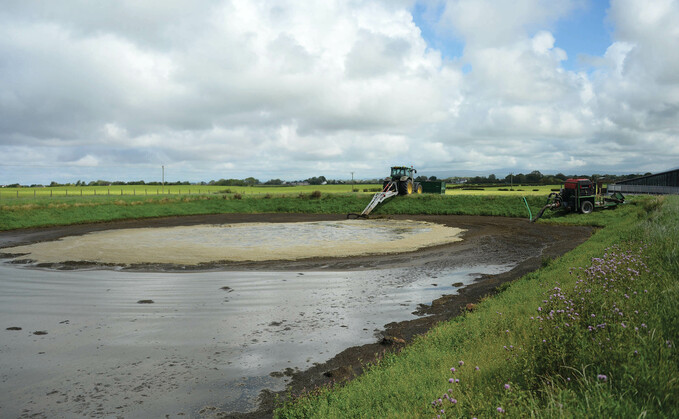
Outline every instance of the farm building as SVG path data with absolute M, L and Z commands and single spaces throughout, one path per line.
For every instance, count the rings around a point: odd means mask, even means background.
M 612 192 L 618 192 L 634 194 L 679 194 L 679 168 L 672 170 L 655 174 L 643 176 L 638 178 L 616 182 L 615 184 L 609 185 L 608 190 Z

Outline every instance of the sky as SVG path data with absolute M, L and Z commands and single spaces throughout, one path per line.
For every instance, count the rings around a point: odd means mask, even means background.
M 322 175 L 329 179 L 384 178 L 392 165 L 413 165 L 421 176 L 533 172 L 570 174 L 659 172 L 679 167 L 679 0 L 322 0 L 33 0 L 4 0 L 0 12 L 0 185 L 99 180 L 160 180 L 163 166 L 166 181 L 203 181 L 238 178 L 298 180 Z

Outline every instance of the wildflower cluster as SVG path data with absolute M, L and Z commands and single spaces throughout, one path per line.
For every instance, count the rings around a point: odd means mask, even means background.
M 612 382 L 619 357 L 632 353 L 638 354 L 637 348 L 620 348 L 637 340 L 627 338 L 629 334 L 649 333 L 642 300 L 648 291 L 640 277 L 650 272 L 642 258 L 644 247 L 628 250 L 615 246 L 606 249 L 602 258 L 593 258 L 588 268 L 571 269 L 570 274 L 575 276 L 575 281 L 563 285 L 557 282 L 550 286 L 531 318 L 536 329 L 531 334 L 532 338 L 530 347 L 515 346 L 516 342 L 512 337 L 514 330 L 502 327 L 501 332 L 506 344 L 498 348 L 503 355 L 506 366 L 510 364 L 521 365 L 533 377 L 551 386 L 560 378 L 566 386 L 574 380 L 584 379 L 596 385 L 608 385 Z M 465 364 L 460 360 L 458 365 L 451 367 L 448 382 L 451 388 L 439 398 L 430 403 L 437 418 L 462 414 L 469 414 L 468 395 L 475 393 L 471 383 L 460 383 L 459 374 Z M 497 397 L 493 408 L 497 414 L 504 415 L 507 408 L 516 407 L 517 400 L 522 398 L 520 388 L 531 387 L 538 382 L 520 381 L 518 386 L 509 381 L 497 382 Z M 579 373 L 579 369 L 585 365 L 591 365 L 586 377 Z M 477 365 L 473 371 L 465 371 L 464 377 L 475 377 L 466 373 L 481 371 Z M 490 406 L 482 408 L 486 414 Z M 583 353 L 590 357 L 584 360 Z M 589 349 L 583 352 L 583 346 Z
M 454 388 L 450 388 L 443 395 L 436 400 L 432 401 L 431 405 L 437 414 L 436 418 L 439 419 L 446 414 L 446 410 L 454 407 L 458 404 L 458 400 L 452 396 L 455 392 Z M 463 360 L 458 361 L 457 367 L 451 367 L 450 372 L 451 378 L 447 379 L 449 384 L 460 384 L 460 379 L 454 376 L 458 373 L 458 369 L 462 369 L 465 364 Z M 479 369 L 478 365 L 475 370 L 476 371 L 480 370 Z
M 602 258 L 593 258 L 591 265 L 587 268 L 572 269 L 569 274 L 577 276 L 575 284 L 570 290 L 563 290 L 558 282 L 546 292 L 541 304 L 531 319 L 537 322 L 543 348 L 538 357 L 540 366 L 537 373 L 547 375 L 558 371 L 561 366 L 570 364 L 569 354 L 579 354 L 579 363 L 602 366 L 601 360 L 606 358 L 610 361 L 614 353 L 620 353 L 618 346 L 627 341 L 624 337 L 626 333 L 642 333 L 648 329 L 644 315 L 648 313 L 639 310 L 643 305 L 639 300 L 642 295 L 648 292 L 638 280 L 642 273 L 648 273 L 648 268 L 642 259 L 643 247 L 633 250 L 624 250 L 617 246 L 606 249 Z M 581 351 L 575 350 L 584 345 L 591 346 L 590 359 L 583 360 Z M 597 377 L 599 381 L 607 382 L 606 375 L 600 373 Z

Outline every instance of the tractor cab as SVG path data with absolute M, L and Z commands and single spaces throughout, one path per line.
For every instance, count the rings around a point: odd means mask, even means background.
M 414 175 L 417 171 L 411 167 L 400 166 L 391 167 L 391 180 L 398 181 L 410 179 L 413 179 Z M 407 179 L 402 179 L 405 177 Z

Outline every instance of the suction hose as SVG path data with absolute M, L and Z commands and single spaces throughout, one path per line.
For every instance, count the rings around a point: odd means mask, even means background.
M 526 196 L 522 197 L 527 209 L 528 209 L 530 219 L 529 217 L 529 219 L 532 223 L 533 221 L 533 219 L 531 210 L 529 206 L 525 197 Z

